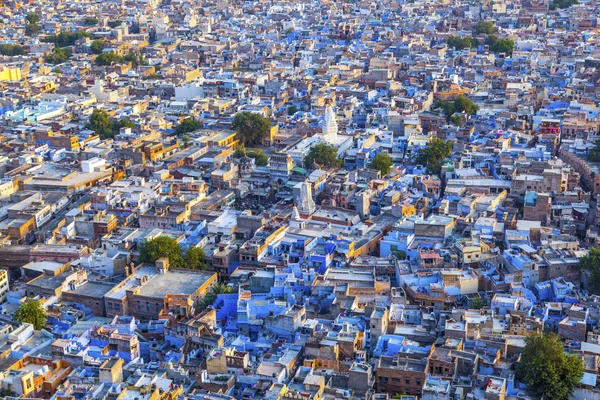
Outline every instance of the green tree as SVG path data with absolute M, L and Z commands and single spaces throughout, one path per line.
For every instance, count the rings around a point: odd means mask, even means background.
M 64 47 L 73 46 L 76 42 L 78 40 L 82 38 L 87 38 L 92 37 L 90 33 L 85 31 L 75 32 L 63 31 L 57 34 L 47 36 L 42 39 L 43 42 L 52 43 L 59 47 Z
M 138 262 L 154 264 L 160 257 L 167 257 L 171 266 L 178 267 L 184 265 L 181 248 L 175 240 L 167 236 L 159 236 L 140 244 Z
M 589 288 L 591 293 L 596 294 L 600 294 L 600 249 L 596 248 L 591 248 L 587 254 L 579 259 L 579 265 L 581 269 L 587 271 L 589 274 Z
M 219 283 L 211 288 L 211 289 L 201 300 L 198 305 L 196 309 L 197 312 L 202 312 L 208 307 L 213 305 L 216 299 L 219 294 L 227 294 L 232 293 L 232 289 L 228 286 L 223 283 Z
M 123 57 L 119 56 L 117 53 L 113 52 L 103 52 L 96 57 L 95 61 L 97 65 L 102 66 L 106 66 L 111 65 L 114 63 L 121 63 L 124 61 Z
M 289 108 L 288 106 L 287 114 L 291 116 L 295 114 L 298 110 L 297 106 L 293 105 L 292 104 Z
M 466 48 L 475 48 L 478 44 L 478 40 L 470 36 L 467 36 L 463 38 L 456 36 L 449 36 L 446 41 L 449 48 L 453 48 L 457 50 L 462 50 Z
M 238 159 L 243 157 L 246 156 L 246 149 L 244 145 L 240 145 L 235 148 L 233 156 L 234 156 L 234 158 Z
M 378 153 L 373 159 L 369 167 L 372 169 L 378 170 L 384 175 L 389 174 L 390 168 L 393 164 L 393 162 L 388 154 L 382 153 Z
M 514 41 L 507 39 L 499 39 L 495 34 L 489 34 L 485 40 L 485 44 L 489 46 L 490 50 L 495 53 L 504 53 L 508 54 L 512 53 L 514 46 Z
M 454 110 L 457 112 L 464 112 L 469 115 L 474 114 L 479 110 L 479 107 L 472 102 L 471 100 L 466 97 L 462 96 L 460 96 L 455 99 L 454 104 Z
M 254 159 L 257 166 L 267 166 L 269 163 L 269 158 L 264 152 L 262 149 L 252 149 L 247 152 L 247 156 Z
M 0 54 L 2 55 L 9 56 L 13 56 L 24 55 L 25 53 L 24 49 L 23 47 L 19 45 L 5 44 L 0 44 Z
M 565 354 L 563 344 L 557 334 L 546 334 L 542 335 L 530 336 L 525 338 L 526 345 L 521 355 L 520 361 L 517 365 L 517 378 L 535 390 L 543 399 L 564 400 L 569 399 L 575 387 L 579 385 L 584 371 L 583 360 L 574 354 Z
M 39 14 L 35 13 L 36 12 L 32 12 L 28 14 L 27 14 L 25 18 L 31 24 L 35 24 L 39 23 L 41 19 L 40 18 Z
M 198 247 L 189 247 L 185 252 L 183 256 L 183 260 L 184 264 L 182 267 L 190 269 L 199 270 L 205 270 L 208 268 L 207 259 L 204 252 L 202 248 Z
M 396 259 L 401 260 L 406 260 L 407 256 L 406 252 L 401 250 L 397 250 L 392 253 Z
M 112 28 L 115 28 L 121 25 L 122 23 L 122 21 L 117 19 L 118 20 L 110 21 L 109 21 L 107 25 Z
M 95 40 L 91 43 L 90 47 L 90 51 L 94 54 L 101 54 L 104 48 L 105 42 L 102 40 Z
M 15 314 L 14 319 L 21 323 L 29 323 L 33 325 L 34 329 L 38 330 L 43 329 L 46 323 L 47 315 L 45 310 L 39 300 L 27 300 L 19 306 Z
M 343 160 L 339 159 L 337 155 L 337 151 L 336 147 L 327 143 L 319 143 L 311 148 L 308 153 L 304 160 L 305 167 L 309 167 L 315 163 L 325 166 L 327 168 L 340 168 L 343 164 Z
M 180 139 L 184 148 L 188 148 L 190 143 L 191 143 L 191 139 L 189 135 L 185 134 L 181 135 Z
M 494 23 L 490 21 L 482 21 L 478 23 L 477 23 L 475 27 L 475 32 L 478 34 L 493 34 L 494 32 Z
M 101 139 L 111 138 L 114 136 L 112 124 L 110 120 L 107 112 L 103 110 L 95 108 L 90 116 L 88 124 L 85 125 L 85 128 L 95 131 L 99 135 Z
M 38 24 L 34 24 L 30 23 L 25 26 L 25 34 L 28 36 L 34 36 L 38 34 L 41 30 L 41 26 Z
M 575 4 L 578 4 L 578 0 L 554 0 L 550 6 L 550 10 L 554 10 L 558 8 L 561 9 L 565 9 Z
M 187 118 L 180 122 L 175 128 L 175 133 L 179 136 L 183 135 L 183 134 L 196 131 L 200 129 L 201 127 L 201 123 L 196 120 L 192 118 Z
M 451 155 L 453 146 L 451 142 L 446 142 L 439 138 L 434 138 L 427 147 L 420 149 L 416 160 L 418 164 L 424 165 L 430 173 L 439 175 L 441 172 L 443 160 Z
M 138 54 L 135 52 L 130 52 L 123 57 L 123 61 L 132 63 L 132 66 L 136 67 L 140 65 L 145 65 L 147 64 L 143 56 L 143 55 Z
M 99 24 L 98 23 L 98 19 L 94 17 L 86 17 L 84 20 L 85 25 L 91 26 Z
M 270 119 L 257 113 L 245 112 L 236 114 L 232 123 L 232 127 L 238 134 L 241 143 L 245 145 L 261 145 L 264 138 L 268 137 L 271 129 L 271 123 Z
M 66 48 L 55 47 L 53 53 L 48 54 L 44 56 L 44 61 L 55 65 L 67 62 L 71 55 L 72 55 L 72 51 L 70 49 Z
M 593 162 L 600 162 L 600 139 L 598 139 L 594 141 L 594 147 L 588 150 L 588 159 Z
M 478 310 L 481 309 L 487 305 L 485 299 L 481 297 L 477 297 L 472 300 L 469 301 L 469 308 Z

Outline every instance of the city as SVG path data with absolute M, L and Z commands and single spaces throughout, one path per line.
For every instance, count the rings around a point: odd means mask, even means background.
M 0 4 L 0 398 L 64 400 L 535 400 L 600 399 L 600 9 L 595 0 L 271 0 L 267 1 L 197 0 L 22 1 L 2 0 Z

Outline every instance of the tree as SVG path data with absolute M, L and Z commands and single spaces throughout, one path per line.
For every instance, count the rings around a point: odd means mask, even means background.
M 246 156 L 246 149 L 244 145 L 240 145 L 235 148 L 233 156 L 234 156 L 234 158 L 238 159 L 243 157 Z
M 112 28 L 115 28 L 121 25 L 122 23 L 122 21 L 117 19 L 118 20 L 110 21 L 108 22 L 108 26 Z
M 504 53 L 508 54 L 512 53 L 514 46 L 514 41 L 507 39 L 499 39 L 495 34 L 489 34 L 485 40 L 485 44 L 489 46 L 490 50 L 495 53 Z
M 180 139 L 182 143 L 184 148 L 188 148 L 191 141 L 191 140 L 190 136 L 186 134 L 183 134 L 180 138 Z
M 200 270 L 206 270 L 208 267 L 207 260 L 204 252 L 202 248 L 198 247 L 191 247 L 184 253 L 183 257 L 184 267 L 189 269 Z
M 140 65 L 145 65 L 147 64 L 143 56 L 144 55 L 138 54 L 135 52 L 130 52 L 123 57 L 123 61 L 128 62 L 129 62 L 135 67 L 139 66 Z
M 416 160 L 420 165 L 425 165 L 430 173 L 439 175 L 441 171 L 443 160 L 451 154 L 453 146 L 451 142 L 446 142 L 439 138 L 434 138 L 426 148 L 420 149 Z
M 189 118 L 180 122 L 175 128 L 175 133 L 179 136 L 183 135 L 183 134 L 196 131 L 200 129 L 201 128 L 201 124 L 197 120 L 190 118 Z
M 94 17 L 86 17 L 84 20 L 85 25 L 90 26 L 97 25 L 98 23 L 98 19 Z
M 563 9 L 567 8 L 575 4 L 578 4 L 578 0 L 554 0 L 550 6 L 550 10 L 555 10 L 556 8 Z
M 30 23 L 25 26 L 25 34 L 28 36 L 32 36 L 37 35 L 41 30 L 41 26 L 38 24 L 34 24 Z
M 393 162 L 388 154 L 380 153 L 375 156 L 370 164 L 370 168 L 373 169 L 378 170 L 384 175 L 389 174 L 390 168 L 393 164 Z
M 2 55 L 9 56 L 13 56 L 24 55 L 25 53 L 24 49 L 23 47 L 19 45 L 5 44 L 0 44 L 0 54 Z
M 293 116 L 298 110 L 297 106 L 293 105 L 287 108 L 289 109 L 287 111 L 288 115 Z
M 35 24 L 39 23 L 41 19 L 40 18 L 39 14 L 35 13 L 36 12 L 32 12 L 28 14 L 27 14 L 25 18 L 31 24 Z
M 43 42 L 52 43 L 59 47 L 64 47 L 73 46 L 76 42 L 78 40 L 82 38 L 87 38 L 92 37 L 90 33 L 85 31 L 75 32 L 63 31 L 57 34 L 47 36 L 42 39 Z
M 600 294 L 600 249 L 596 248 L 591 248 L 588 254 L 584 256 L 579 259 L 579 265 L 581 269 L 587 271 L 589 274 L 589 288 L 591 293 L 596 294 Z
M 455 112 L 464 113 L 468 115 L 476 114 L 479 109 L 479 107 L 466 97 L 460 96 L 455 99 L 453 106 Z
M 183 265 L 182 253 L 179 245 L 173 238 L 166 236 L 160 236 L 142 243 L 139 249 L 139 255 L 138 262 L 154 264 L 158 258 L 167 257 L 171 266 L 178 267 Z
M 252 149 L 247 152 L 247 156 L 254 159 L 257 166 L 267 166 L 269 163 L 269 158 L 264 152 L 262 149 Z
M 396 259 L 401 260 L 406 260 L 407 256 L 406 252 L 401 250 L 397 250 L 392 253 Z
M 90 47 L 90 51 L 94 54 L 101 54 L 103 50 L 105 43 L 103 40 L 95 40 L 91 43 Z
M 35 330 L 39 330 L 45 327 L 47 317 L 46 312 L 39 300 L 27 300 L 19 306 L 15 314 L 14 319 L 21 323 L 29 323 L 33 325 Z
M 72 55 L 72 51 L 70 49 L 66 48 L 55 47 L 53 53 L 48 54 L 44 57 L 44 61 L 55 65 L 67 62 L 71 55 Z
M 593 162 L 600 162 L 600 139 L 598 139 L 594 141 L 594 147 L 589 150 L 588 151 L 588 159 Z
M 271 129 L 271 123 L 270 119 L 257 113 L 245 112 L 236 114 L 232 123 L 232 128 L 237 132 L 242 144 L 247 145 L 261 145 L 264 138 L 268 137 Z
M 493 34 L 494 32 L 494 23 L 490 21 L 482 21 L 475 25 L 475 32 L 478 34 Z
M 119 56 L 117 53 L 113 52 L 103 52 L 97 56 L 95 60 L 96 64 L 100 66 L 106 66 L 110 65 L 114 63 L 120 63 L 124 61 L 123 57 Z
M 337 150 L 334 146 L 327 143 L 319 143 L 311 148 L 304 160 L 304 165 L 308 167 L 315 163 L 322 165 L 328 168 L 340 168 L 343 164 L 343 160 L 339 159 L 337 155 Z
M 216 299 L 219 294 L 228 294 L 232 292 L 231 288 L 223 283 L 219 283 L 211 288 L 211 290 L 202 298 L 197 307 L 196 312 L 200 312 L 204 311 L 208 307 L 213 305 Z
M 461 38 L 457 36 L 449 36 L 446 41 L 449 48 L 453 48 L 457 50 L 462 50 L 466 48 L 473 48 L 477 46 L 479 42 L 474 37 L 468 36 Z
M 88 124 L 85 125 L 85 129 L 86 128 L 94 131 L 103 139 L 109 138 L 114 136 L 113 131 L 113 127 L 107 112 L 103 110 L 95 108 L 92 113 L 89 120 Z
M 520 361 L 517 365 L 517 378 L 531 387 L 544 399 L 563 400 L 569 399 L 574 388 L 578 386 L 583 375 L 584 369 L 582 359 L 574 354 L 565 354 L 563 344 L 557 334 L 545 334 L 543 335 L 529 336 L 525 338 L 526 345 L 521 355 Z
M 469 301 L 469 308 L 473 309 L 477 309 L 477 310 L 481 309 L 487 305 L 485 299 L 481 297 L 477 297 L 472 300 Z

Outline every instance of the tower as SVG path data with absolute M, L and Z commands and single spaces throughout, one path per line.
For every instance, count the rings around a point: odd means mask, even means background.
M 312 198 L 312 193 L 311 186 L 306 182 L 302 182 L 300 185 L 300 193 L 297 202 L 298 212 L 302 215 L 306 216 L 311 215 L 315 212 L 316 207 L 314 202 Z
M 327 107 L 325 115 L 325 121 L 322 129 L 322 133 L 325 140 L 331 143 L 337 142 L 338 125 L 337 125 L 335 113 L 331 107 Z

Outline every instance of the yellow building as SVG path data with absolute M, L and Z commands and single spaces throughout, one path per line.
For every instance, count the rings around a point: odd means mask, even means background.
M 0 81 L 17 81 L 21 80 L 21 72 L 20 68 L 14 67 L 16 68 L 11 68 L 6 66 L 2 66 L 0 70 Z

